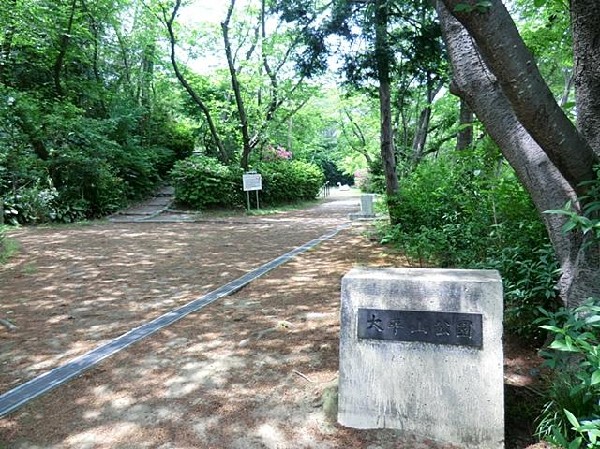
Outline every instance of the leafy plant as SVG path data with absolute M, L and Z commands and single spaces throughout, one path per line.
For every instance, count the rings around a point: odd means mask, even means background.
M 546 237 L 544 227 L 528 196 L 510 169 L 503 164 L 494 146 L 483 142 L 476 149 L 453 156 L 426 160 L 402 181 L 398 200 L 391 203 L 390 214 L 399 225 L 382 229 L 382 242 L 393 244 L 422 266 L 431 266 L 498 269 L 502 275 L 505 295 L 505 324 L 507 331 L 537 343 L 542 337 L 542 332 L 532 321 L 540 317 L 539 306 L 553 309 L 556 295 L 554 287 L 558 274 L 558 265 Z
M 175 194 L 177 201 L 199 209 L 219 207 L 230 207 L 243 205 L 242 184 L 242 173 L 240 169 L 224 165 L 215 158 L 199 155 L 195 155 L 177 162 L 170 173 L 171 181 L 175 189 Z
M 554 335 L 554 340 L 542 354 L 546 359 L 546 365 L 554 370 L 547 395 L 549 399 L 541 415 L 537 431 L 538 436 L 562 447 L 577 449 L 582 447 L 589 448 L 600 448 L 600 300 L 590 300 L 576 309 L 561 309 L 556 312 L 542 312 L 545 316 L 538 321 L 546 324 L 540 326 Z
M 583 206 L 581 212 L 575 209 L 571 201 L 567 202 L 562 209 L 545 211 L 545 213 L 554 214 L 558 214 L 566 216 L 567 220 L 563 226 L 563 232 L 580 231 L 585 235 L 589 233 L 595 241 L 600 241 L 600 166 L 595 166 L 596 179 L 581 183 L 580 185 L 587 190 L 586 195 L 579 197 L 579 201 Z
M 555 287 L 560 275 L 560 269 L 551 245 L 547 244 L 535 249 L 524 247 L 507 247 L 481 264 L 481 268 L 490 268 L 497 269 L 502 275 L 504 291 L 504 326 L 506 331 L 538 345 L 545 339 L 545 332 L 540 329 L 536 320 L 543 316 L 541 310 L 555 310 L 557 306 L 557 291 Z
M 266 204 L 275 205 L 282 204 L 304 200 L 311 200 L 316 198 L 324 181 L 324 176 L 322 171 L 317 165 L 297 160 L 290 161 L 284 160 L 264 162 L 257 164 L 256 168 L 263 178 L 263 190 L 261 194 L 263 200 Z
M 12 195 L 7 195 L 4 201 L 4 216 L 7 223 L 15 225 L 18 224 L 31 224 L 51 222 L 54 218 L 54 214 L 58 196 L 57 190 L 53 188 L 45 188 L 41 181 L 32 186 L 22 187 L 15 191 Z

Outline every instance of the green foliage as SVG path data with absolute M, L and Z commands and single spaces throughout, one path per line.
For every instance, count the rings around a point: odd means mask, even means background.
M 541 415 L 537 431 L 539 437 L 565 448 L 600 448 L 600 301 L 590 300 L 576 309 L 562 309 L 553 313 L 543 311 L 544 317 L 538 321 L 546 324 L 540 326 L 554 335 L 554 340 L 542 354 L 546 359 L 546 364 L 553 370 L 549 389 L 547 393 L 548 401 Z
M 545 213 L 550 213 L 563 215 L 568 218 L 563 227 L 563 232 L 580 231 L 585 235 L 589 233 L 596 242 L 600 241 L 600 218 L 599 214 L 600 208 L 600 166 L 595 167 L 596 179 L 582 183 L 580 186 L 586 189 L 586 195 L 582 196 L 578 198 L 583 207 L 581 212 L 575 209 L 570 201 L 561 209 L 545 211 Z
M 194 155 L 184 160 L 178 161 L 174 166 L 171 172 L 171 182 L 175 189 L 175 194 L 177 201 L 198 209 L 222 207 L 234 207 L 243 205 L 242 182 L 242 174 L 241 169 L 226 166 L 215 158 L 201 155 Z
M 386 190 L 386 181 L 382 162 L 380 157 L 378 157 L 372 161 L 360 186 L 361 191 L 368 193 L 384 194 Z
M 83 210 L 86 217 L 97 217 L 105 215 L 114 211 L 125 204 L 126 200 L 125 185 L 122 179 L 118 177 L 116 171 L 106 160 L 81 152 L 73 152 L 69 151 L 51 160 L 49 168 L 58 187 L 60 203 L 65 210 L 65 218 L 69 215 L 67 211 Z
M 446 267 L 471 265 L 475 261 L 484 261 L 488 256 L 498 254 L 507 246 L 516 245 L 531 248 L 538 245 L 544 236 L 544 228 L 528 197 L 510 169 L 499 158 L 493 146 L 468 152 L 424 161 L 414 172 L 402 180 L 399 193 L 400 199 L 390 211 L 393 220 L 399 224 L 395 232 L 403 235 L 402 245 L 406 247 L 409 255 L 423 262 Z
M 289 161 L 280 160 L 282 161 L 263 162 L 259 163 L 256 168 L 263 178 L 263 190 L 261 194 L 263 201 L 267 204 L 274 205 L 288 203 L 303 200 L 311 200 L 317 197 L 325 179 L 322 171 L 317 165 L 297 160 Z
M 560 275 L 560 269 L 551 244 L 546 244 L 537 248 L 521 247 L 507 247 L 497 254 L 480 264 L 481 268 L 497 269 L 502 275 L 504 291 L 505 308 L 504 319 L 505 328 L 513 335 L 517 335 L 538 345 L 544 342 L 545 332 L 540 329 L 536 320 L 542 317 L 541 307 L 547 310 L 555 310 L 557 303 L 557 292 L 555 287 Z
M 16 194 L 7 198 L 4 202 L 4 216 L 7 223 L 15 225 L 19 223 L 26 224 L 45 223 L 51 221 L 55 212 L 55 208 L 57 203 L 58 193 L 55 189 L 41 187 L 39 183 L 30 187 L 24 187 L 18 190 Z
M 539 339 L 541 333 L 531 322 L 539 316 L 538 306 L 552 307 L 556 296 L 554 287 L 558 274 L 558 267 L 545 233 L 545 229 L 529 198 L 512 171 L 501 160 L 493 145 L 481 145 L 476 150 L 425 160 L 409 175 L 401 180 L 399 195 L 390 207 L 391 219 L 399 224 L 384 231 L 383 242 L 392 243 L 420 264 L 427 266 L 498 269 L 504 279 L 506 330 L 530 339 Z
M 224 165 L 215 158 L 202 155 L 196 155 L 176 163 L 171 172 L 171 180 L 174 187 L 177 200 L 194 208 L 203 209 L 221 207 L 238 207 L 244 205 L 246 197 L 242 189 L 242 178 L 243 174 L 240 168 Z M 278 160 L 258 163 L 255 168 L 263 177 L 263 189 L 260 194 L 262 204 L 269 205 L 279 205 L 304 200 L 311 200 L 316 198 L 324 181 L 324 177 L 319 167 L 313 164 L 300 161 Z
M 0 195 L 7 202 L 6 217 L 8 223 L 70 222 L 85 218 L 103 216 L 125 205 L 127 201 L 141 198 L 153 191 L 176 159 L 175 151 L 166 146 L 150 145 L 142 146 L 136 123 L 139 117 L 133 110 L 121 111 L 125 115 L 117 115 L 102 119 L 86 117 L 84 111 L 71 104 L 59 101 L 41 101 L 34 96 L 7 89 L 5 93 L 7 101 L 0 104 Z M 171 122 L 155 123 L 156 132 L 169 127 Z

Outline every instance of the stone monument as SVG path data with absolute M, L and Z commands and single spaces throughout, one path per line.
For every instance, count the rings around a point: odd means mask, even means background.
M 342 279 L 342 293 L 338 422 L 342 425 L 355 428 L 397 428 L 408 435 L 422 437 L 471 449 L 502 449 L 504 444 L 502 324 L 503 303 L 501 279 L 496 271 L 482 270 L 409 269 L 379 269 L 355 268 Z
M 375 218 L 374 206 L 375 194 L 362 194 L 360 198 L 361 211 L 357 213 L 350 213 L 348 217 L 352 220 L 369 219 Z

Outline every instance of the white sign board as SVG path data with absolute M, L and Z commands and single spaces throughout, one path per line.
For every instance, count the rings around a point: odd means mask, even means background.
M 243 174 L 243 191 L 249 191 L 262 190 L 262 174 L 251 173 L 249 174 Z

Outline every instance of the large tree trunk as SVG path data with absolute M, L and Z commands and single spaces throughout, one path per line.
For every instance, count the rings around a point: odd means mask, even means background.
M 381 133 L 381 154 L 386 182 L 386 193 L 389 200 L 398 193 L 398 183 L 394 147 L 391 106 L 390 77 L 390 56 L 389 41 L 387 36 L 388 16 L 387 5 L 385 0 L 377 0 L 376 3 L 375 21 L 376 25 L 376 44 L 375 42 L 379 88 L 380 113 Z
M 453 77 L 452 90 L 466 101 L 484 125 L 489 134 L 499 146 L 504 155 L 514 169 L 518 177 L 531 196 L 539 212 L 551 209 L 559 209 L 569 200 L 577 204 L 575 189 L 550 159 L 547 153 L 531 136 L 517 117 L 510 102 L 497 79 L 487 68 L 466 29 L 452 17 L 441 0 L 436 4 L 453 69 Z M 561 227 L 565 220 L 562 216 L 553 214 L 542 215 L 562 269 L 562 275 L 559 285 L 562 301 L 569 306 L 576 306 L 590 296 L 600 296 L 600 284 L 596 281 L 600 276 L 600 267 L 598 263 L 598 245 L 586 245 L 582 236 L 576 233 L 563 234 Z
M 533 57 L 521 38 L 514 22 L 501 0 L 489 0 L 491 5 L 480 10 L 476 0 L 442 0 L 447 8 L 461 22 L 475 42 L 483 59 L 492 73 L 496 76 L 499 84 L 514 110 L 519 121 L 540 146 L 569 183 L 576 189 L 582 181 L 594 179 L 593 166 L 597 159 L 589 143 L 578 131 L 556 102 L 552 93 L 538 70 Z M 457 8 L 463 10 L 465 5 L 472 7 L 472 11 L 455 12 Z M 591 5 L 595 0 L 577 0 Z
M 575 65 L 575 83 L 578 126 L 583 136 L 591 146 L 596 155 L 600 158 L 600 2 L 596 0 L 571 0 L 571 17 L 574 47 Z

